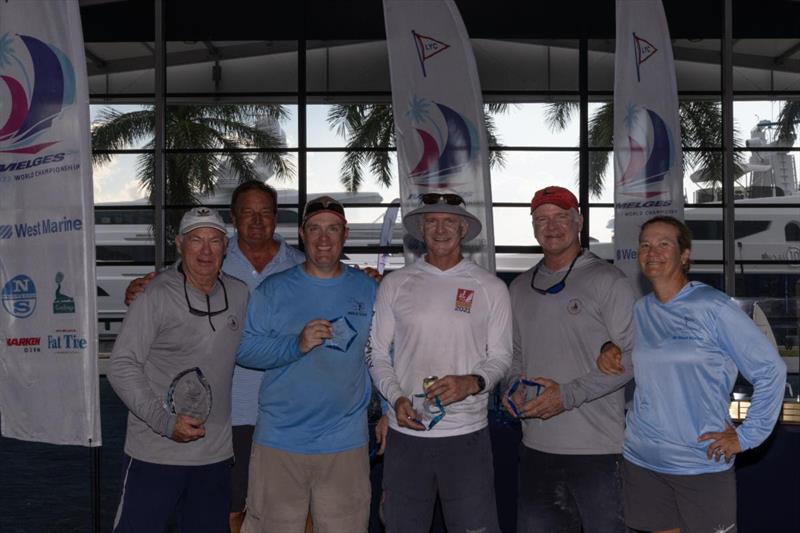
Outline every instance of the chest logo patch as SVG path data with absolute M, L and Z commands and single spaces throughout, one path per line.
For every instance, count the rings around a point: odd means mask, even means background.
M 471 290 L 459 288 L 457 292 L 454 310 L 461 312 L 467 313 L 471 313 L 471 309 L 474 297 L 474 290 Z
M 567 311 L 572 315 L 576 315 L 580 313 L 582 309 L 582 303 L 578 298 L 570 299 L 567 305 Z
M 239 322 L 236 316 L 234 315 L 229 315 L 227 318 L 227 324 L 229 328 L 233 331 L 238 331 L 240 327 Z

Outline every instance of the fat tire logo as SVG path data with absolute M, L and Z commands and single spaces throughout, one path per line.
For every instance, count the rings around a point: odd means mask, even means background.
M 37 298 L 35 285 L 32 279 L 25 275 L 18 275 L 10 280 L 4 285 L 0 294 L 4 310 L 16 318 L 27 318 L 32 315 L 36 307 Z

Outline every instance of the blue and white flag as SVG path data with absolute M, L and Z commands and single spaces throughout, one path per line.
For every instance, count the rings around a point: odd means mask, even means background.
M 0 415 L 3 436 L 47 443 L 101 446 L 98 394 L 95 260 L 88 93 L 82 30 L 77 0 L 5 0 L 0 3 Z
M 640 280 L 637 258 L 639 231 L 642 223 L 655 216 L 668 215 L 683 219 L 683 179 L 681 137 L 674 61 L 668 28 L 662 5 L 660 0 L 616 0 L 616 32 L 614 110 L 615 229 L 615 264 L 633 280 Z M 641 293 L 642 285 L 638 282 L 633 284 Z
M 465 199 L 468 210 L 481 220 L 483 229 L 479 236 L 462 247 L 463 253 L 493 272 L 495 266 L 488 142 L 483 119 L 483 103 L 474 55 L 466 30 L 457 8 L 451 0 L 383 0 L 389 58 L 402 209 L 405 213 L 420 206 L 420 195 L 432 192 L 455 192 Z M 406 256 L 419 253 L 422 244 L 407 242 L 411 237 L 406 235 Z

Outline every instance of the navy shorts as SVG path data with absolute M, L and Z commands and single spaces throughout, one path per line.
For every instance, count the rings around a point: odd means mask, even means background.
M 155 464 L 134 459 L 125 454 L 122 494 L 113 529 L 114 533 L 133 533 L 165 531 L 170 521 L 174 520 L 180 533 L 220 533 L 229 531 L 228 519 L 231 487 L 231 459 L 207 465 L 188 466 Z

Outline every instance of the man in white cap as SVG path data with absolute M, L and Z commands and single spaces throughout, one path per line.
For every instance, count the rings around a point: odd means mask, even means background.
M 420 260 L 385 277 L 378 291 L 368 354 L 374 383 L 392 408 L 389 413 L 390 429 L 384 463 L 384 515 L 387 531 L 428 531 L 438 491 L 448 531 L 499 532 L 495 498 L 492 456 L 487 419 L 488 394 L 508 370 L 511 360 L 511 309 L 506 285 L 498 278 L 461 255 L 461 243 L 475 238 L 481 231 L 480 221 L 466 210 L 463 198 L 453 193 L 432 193 L 421 196 L 422 206 L 405 215 L 403 223 L 408 233 L 425 243 L 427 253 Z
M 548 186 L 536 192 L 530 204 L 534 236 L 542 248 L 544 257 L 536 266 L 516 278 L 509 288 L 513 312 L 513 339 L 514 355 L 510 378 L 514 383 L 521 378 L 538 384 L 527 386 L 531 394 L 526 398 L 521 387 L 516 388 L 510 404 L 505 394 L 503 401 L 510 414 L 522 418 L 523 436 L 519 468 L 518 531 L 581 531 L 592 533 L 623 533 L 620 473 L 624 418 L 624 394 L 621 387 L 631 378 L 630 357 L 633 337 L 632 311 L 635 298 L 632 286 L 621 271 L 581 247 L 579 236 L 583 221 L 575 196 L 564 187 Z M 615 376 L 604 375 L 596 367 L 595 360 L 602 346 L 611 351 L 621 347 L 626 373 Z
M 131 304 L 112 352 L 108 373 L 110 383 L 129 410 L 125 447 L 125 472 L 122 495 L 114 526 L 114 532 L 164 531 L 173 515 L 183 531 L 227 531 L 230 496 L 230 474 L 233 452 L 231 441 L 231 381 L 236 351 L 246 313 L 248 290 L 244 283 L 220 271 L 227 240 L 224 222 L 214 210 L 198 206 L 187 212 L 181 221 L 176 243 L 181 260 L 176 266 L 154 279 L 145 291 Z M 172 388 L 180 375 L 195 379 L 195 391 L 210 390 L 199 395 L 211 401 L 187 412 L 180 406 L 180 386 Z

